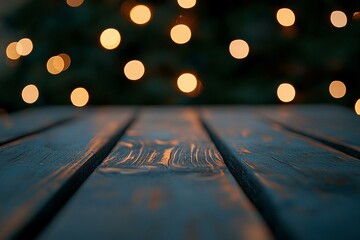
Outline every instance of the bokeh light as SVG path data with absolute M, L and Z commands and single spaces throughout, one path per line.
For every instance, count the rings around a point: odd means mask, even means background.
M 143 76 L 145 72 L 145 68 L 142 62 L 138 60 L 132 60 L 125 65 L 124 69 L 124 73 L 126 77 L 130 80 L 138 80 Z
M 188 9 L 194 7 L 196 4 L 196 0 L 177 0 L 178 3 L 180 7 L 185 8 L 183 9 Z
M 354 108 L 357 115 L 360 115 L 360 99 L 358 99 L 355 104 Z
M 121 41 L 121 36 L 118 30 L 117 30 L 113 28 L 108 28 L 101 33 L 100 40 L 101 45 L 106 49 L 110 50 L 114 49 L 119 46 L 119 45 Z
M 184 44 L 188 42 L 190 40 L 191 36 L 191 31 L 189 27 L 187 25 L 183 24 L 178 24 L 173 27 L 170 32 L 171 39 L 176 43 L 179 44 Z
M 287 27 L 292 26 L 295 22 L 295 15 L 293 11 L 291 9 L 287 8 L 282 8 L 278 10 L 276 15 L 277 21 L 278 21 L 280 25 Z
M 338 27 L 336 28 L 341 28 L 346 26 L 347 22 L 347 18 L 345 13 L 341 11 L 337 10 L 335 11 L 333 11 L 330 16 L 330 20 L 333 26 Z
M 12 60 L 16 60 L 20 58 L 20 53 L 19 55 L 16 49 L 17 43 L 18 42 L 13 42 L 9 44 L 6 49 L 6 54 L 7 58 Z
M 335 98 L 341 98 L 345 96 L 346 92 L 346 87 L 344 83 L 340 81 L 336 80 L 334 81 L 332 81 L 329 86 L 329 91 L 332 97 Z
M 16 50 L 18 54 L 22 56 L 26 56 L 30 54 L 31 53 L 33 49 L 33 45 L 32 41 L 28 38 L 24 38 L 20 40 L 19 40 L 16 45 Z
M 287 83 L 281 83 L 277 89 L 277 95 L 280 100 L 280 101 L 285 102 L 290 102 L 293 100 L 294 100 L 296 93 L 295 89 L 291 84 Z
M 360 19 L 360 12 L 355 12 L 353 15 L 353 20 L 359 21 Z
M 57 55 L 62 58 L 64 62 L 64 66 L 62 71 L 66 71 L 70 66 L 71 62 L 71 59 L 69 55 L 65 53 L 60 53 L 62 54 Z
M 130 19 L 135 23 L 141 25 L 147 23 L 151 18 L 151 13 L 150 8 L 144 5 L 137 5 L 131 9 L 130 14 Z
M 39 92 L 37 87 L 35 85 L 31 84 L 29 85 L 28 85 L 23 88 L 21 96 L 22 96 L 23 101 L 29 104 L 32 104 L 36 102 L 39 96 Z
M 73 105 L 77 107 L 82 107 L 86 105 L 88 103 L 89 99 L 89 95 L 86 89 L 81 87 L 74 89 L 71 94 L 70 98 Z
M 241 39 L 237 39 L 232 41 L 229 46 L 229 51 L 232 56 L 237 59 L 242 59 L 248 56 L 249 52 L 249 46 L 247 42 Z
M 177 85 L 180 90 L 181 91 L 185 93 L 189 93 L 195 90 L 197 86 L 197 80 L 195 76 L 193 74 L 189 73 L 185 73 L 181 75 L 180 75 L 177 81 Z
M 64 69 L 65 65 L 65 63 L 62 57 L 58 56 L 53 56 L 47 61 L 47 65 L 46 65 L 48 72 L 54 75 L 61 73 Z
M 83 0 L 66 0 L 66 2 L 69 6 L 74 7 L 78 7 L 85 1 Z

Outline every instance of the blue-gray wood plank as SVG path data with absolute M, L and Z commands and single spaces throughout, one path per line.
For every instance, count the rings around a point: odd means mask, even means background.
M 203 121 L 230 169 L 249 197 L 253 200 L 268 222 L 277 236 L 286 239 L 360 239 L 360 160 L 328 147 L 305 137 L 286 131 L 278 125 L 263 121 L 256 113 L 256 108 L 209 108 L 204 110 Z M 347 121 L 340 120 L 331 122 L 346 125 Z M 316 110 L 322 112 L 321 108 Z
M 134 125 L 126 133 L 116 147 L 73 197 L 40 237 L 40 239 L 74 239 L 78 238 L 91 239 L 210 239 L 268 239 L 272 238 L 266 225 L 226 168 L 221 157 L 207 136 L 193 111 L 181 108 L 165 109 L 152 108 L 142 111 Z

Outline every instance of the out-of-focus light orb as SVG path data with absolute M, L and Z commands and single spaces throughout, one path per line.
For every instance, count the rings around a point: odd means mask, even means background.
M 78 7 L 85 1 L 83 0 L 66 0 L 66 2 L 69 6 L 74 7 Z
M 118 30 L 117 30 L 113 28 L 108 28 L 101 33 L 100 40 L 101 45 L 106 49 L 110 50 L 114 49 L 119 46 L 121 40 L 121 36 Z
M 130 80 L 138 80 L 143 76 L 145 72 L 145 68 L 142 62 L 138 60 L 132 60 L 125 65 L 124 69 L 124 73 L 126 77 Z
M 74 89 L 71 94 L 70 98 L 73 105 L 77 107 L 82 107 L 86 105 L 88 103 L 89 99 L 89 95 L 86 89 L 81 87 Z
M 357 115 L 360 115 L 360 99 L 358 99 L 355 104 L 354 108 Z
M 24 38 L 20 40 L 19 40 L 16 45 L 16 50 L 18 54 L 22 56 L 26 56 L 30 54 L 31 53 L 33 49 L 33 45 L 32 41 L 28 38 Z
M 336 28 L 341 28 L 346 26 L 347 22 L 347 18 L 345 13 L 341 11 L 337 10 L 335 11 L 333 11 L 330 16 L 330 20 L 333 26 L 338 27 Z
M 177 0 L 178 3 L 180 7 L 185 8 L 183 9 L 188 9 L 194 7 L 196 4 L 196 0 Z
M 63 71 L 67 70 L 70 66 L 71 62 L 71 59 L 69 55 L 65 53 L 60 54 L 58 56 L 62 58 L 64 62 L 64 67 L 62 71 Z
M 177 85 L 180 90 L 181 91 L 185 93 L 189 93 L 195 90 L 197 86 L 197 80 L 195 76 L 193 74 L 189 73 L 185 73 L 179 76 L 177 81 Z
M 183 24 L 178 24 L 173 27 L 170 32 L 171 39 L 176 43 L 179 44 L 184 44 L 188 42 L 190 40 L 191 36 L 191 31 L 189 27 L 187 25 Z
M 130 14 L 130 19 L 135 23 L 140 25 L 145 24 L 151 19 L 151 13 L 150 8 L 144 5 L 137 5 L 131 9 Z
M 359 19 L 360 21 L 360 12 L 355 12 L 353 15 L 353 19 L 358 21 Z
M 53 56 L 47 61 L 47 65 L 46 65 L 48 72 L 54 75 L 61 73 L 64 69 L 65 65 L 65 63 L 62 57 L 58 56 Z
M 37 87 L 35 85 L 31 84 L 26 86 L 25 86 L 22 91 L 22 97 L 23 101 L 29 104 L 35 103 L 37 100 L 39 96 L 39 92 Z
M 341 98 L 345 96 L 346 92 L 346 87 L 344 83 L 340 81 L 336 80 L 334 81 L 332 81 L 329 86 L 329 91 L 332 97 L 335 98 Z
M 293 11 L 291 9 L 287 8 L 282 8 L 278 10 L 276 15 L 277 21 L 278 21 L 280 25 L 287 27 L 292 26 L 295 22 L 295 15 Z
M 16 48 L 17 44 L 17 42 L 13 42 L 9 44 L 6 49 L 6 54 L 7 58 L 12 59 L 10 60 L 15 60 L 19 59 L 21 55 L 17 52 Z
M 290 102 L 293 100 L 294 100 L 296 93 L 295 89 L 291 84 L 287 83 L 281 83 L 277 89 L 277 95 L 280 100 L 280 101 L 285 102 Z
M 241 39 L 236 39 L 231 42 L 229 46 L 229 51 L 232 56 L 233 57 L 237 59 L 242 59 L 247 57 L 249 53 L 250 48 L 247 42 Z

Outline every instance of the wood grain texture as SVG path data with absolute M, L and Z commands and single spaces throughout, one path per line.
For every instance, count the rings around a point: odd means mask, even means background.
M 334 105 L 312 105 L 308 106 L 304 105 L 300 106 L 267 107 L 259 110 L 260 113 L 265 115 L 266 117 L 279 123 L 297 132 L 313 138 L 333 147 L 339 146 L 339 150 L 347 153 L 355 157 L 360 158 L 360 118 L 352 111 L 343 107 Z
M 1 162 L 0 167 L 0 239 L 13 238 L 31 238 L 41 227 L 45 225 L 71 194 L 102 160 L 116 143 L 118 135 L 129 120 L 131 115 L 127 109 L 113 109 L 93 110 L 81 118 L 43 132 L 0 147 Z
M 257 212 L 241 190 L 225 166 L 221 157 L 203 130 L 193 111 L 181 108 L 163 109 L 156 108 L 143 110 L 134 125 L 129 129 L 111 153 L 87 180 L 82 187 L 40 237 L 40 239 L 72 239 L 80 237 L 88 239 L 112 239 L 116 238 L 131 239 L 270 239 L 271 235 Z
M 0 115 L 0 145 L 22 138 L 34 133 L 37 133 L 50 127 L 68 120 L 76 115 L 76 109 L 69 107 L 44 107 L 42 108 L 34 108 L 13 113 L 9 115 L 5 114 Z
M 360 239 L 360 234 L 360 161 L 326 146 L 286 131 L 276 124 L 270 125 L 262 120 L 249 109 L 235 108 L 227 108 L 217 109 L 204 109 L 203 120 L 205 125 L 220 151 L 231 171 L 246 192 L 270 224 L 277 237 L 287 239 Z

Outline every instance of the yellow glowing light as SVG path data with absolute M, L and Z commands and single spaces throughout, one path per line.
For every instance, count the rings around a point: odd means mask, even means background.
M 346 26 L 347 22 L 347 18 L 344 12 L 340 11 L 336 10 L 338 11 L 333 11 L 330 16 L 330 20 L 334 27 L 341 28 Z
M 137 60 L 132 60 L 125 65 L 124 69 L 124 73 L 129 80 L 138 80 L 143 76 L 145 72 L 145 68 L 142 62 Z
M 178 24 L 171 29 L 170 34 L 171 38 L 175 43 L 180 44 L 184 44 L 188 42 L 190 40 L 191 36 L 191 31 L 189 27 L 187 25 L 183 24 Z
M 130 17 L 133 22 L 140 25 L 147 23 L 151 18 L 151 12 L 149 8 L 147 6 L 143 5 L 138 5 L 134 7 L 133 7 L 130 12 Z
M 17 51 L 16 50 L 17 42 L 13 42 L 11 43 L 7 46 L 6 51 L 7 58 L 8 58 L 12 60 L 16 60 L 20 58 L 20 53 L 19 55 Z
M 281 83 L 283 84 L 280 84 L 277 90 L 277 95 L 279 99 L 283 102 L 290 102 L 295 98 L 296 92 L 294 87 L 290 84 L 286 83 Z
M 72 7 L 77 7 L 81 5 L 84 1 L 85 0 L 66 0 L 67 4 Z
M 249 52 L 249 46 L 246 41 L 245 41 L 241 39 L 237 39 L 232 41 L 229 46 L 229 51 L 232 56 L 237 59 L 242 59 L 248 56 Z
M 64 63 L 64 66 L 62 71 L 63 71 L 67 70 L 70 66 L 71 62 L 71 59 L 69 55 L 65 53 L 60 54 L 58 56 L 62 58 Z
M 54 75 L 61 73 L 64 69 L 65 65 L 63 58 L 59 56 L 52 56 L 47 62 L 47 68 L 48 72 Z
M 195 76 L 193 74 L 189 73 L 185 73 L 180 76 L 179 77 L 177 81 L 177 85 L 178 87 L 182 92 L 189 93 L 195 90 L 197 86 L 197 80 Z
M 29 104 L 35 103 L 37 100 L 39 96 L 39 92 L 37 87 L 35 85 L 31 84 L 26 86 L 25 86 L 23 90 L 22 91 L 22 97 L 23 101 Z
M 360 99 L 358 99 L 355 104 L 354 108 L 357 115 L 360 115 Z
M 101 33 L 100 40 L 101 45 L 106 49 L 110 50 L 114 49 L 119 46 L 121 40 L 121 36 L 118 30 L 117 30 L 113 28 L 108 28 Z
M 86 89 L 85 89 L 81 87 L 74 89 L 71 94 L 70 98 L 73 105 L 77 107 L 82 107 L 86 105 L 88 103 L 89 99 L 89 95 Z
M 33 45 L 32 41 L 28 38 L 24 38 L 20 40 L 19 40 L 16 45 L 16 50 L 18 54 L 22 56 L 26 56 L 30 54 L 31 53 L 33 49 Z
M 185 8 L 183 9 L 188 9 L 194 7 L 196 4 L 196 0 L 177 0 L 178 3 L 180 7 Z
M 287 27 L 292 26 L 295 22 L 295 15 L 293 11 L 291 9 L 287 8 L 282 8 L 278 10 L 276 15 L 277 21 L 278 21 L 280 25 Z
M 337 98 L 342 98 L 346 93 L 346 87 L 344 83 L 336 80 L 337 81 L 332 81 L 330 85 L 329 86 L 329 91 L 332 97 Z

